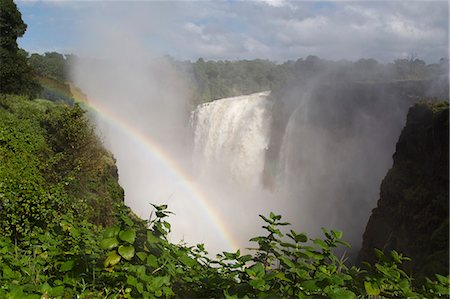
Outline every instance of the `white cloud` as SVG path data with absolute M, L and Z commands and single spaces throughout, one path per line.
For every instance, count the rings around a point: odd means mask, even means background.
M 262 2 L 270 6 L 275 7 L 281 7 L 285 5 L 286 5 L 287 2 L 284 0 L 259 0 Z
M 395 1 L 371 2 L 334 2 L 267 0 L 261 1 L 221 2 L 110 2 L 106 4 L 102 2 L 78 2 L 66 5 L 73 8 L 74 14 L 100 22 L 104 20 L 117 25 L 121 32 L 125 29 L 136 34 L 157 54 L 168 54 L 180 59 L 190 59 L 195 60 L 199 57 L 210 59 L 267 58 L 278 60 L 294 59 L 314 55 L 330 59 L 349 59 L 354 60 L 371 57 L 383 61 L 391 61 L 406 53 L 414 52 L 429 62 L 436 62 L 441 57 L 448 56 L 448 4 L 444 2 Z M 86 25 L 79 31 L 80 35 L 90 34 L 89 29 Z

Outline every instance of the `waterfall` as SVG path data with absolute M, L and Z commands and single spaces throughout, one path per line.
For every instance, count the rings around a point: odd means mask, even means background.
M 321 237 L 321 226 L 345 231 L 345 240 L 351 241 L 357 250 L 370 210 L 375 206 L 381 181 L 392 163 L 391 156 L 404 121 L 407 103 L 396 94 L 369 92 L 356 85 L 315 89 L 307 92 L 291 92 L 285 98 L 268 100 L 268 92 L 222 99 L 200 105 L 192 112 L 190 122 L 193 134 L 193 162 L 195 175 L 203 189 L 208 193 L 210 202 L 224 215 L 230 228 L 240 239 L 241 244 L 245 244 L 245 237 L 255 233 L 243 224 L 258 222 L 252 216 L 273 211 L 281 214 L 299 230 L 309 232 L 311 236 Z M 264 181 L 273 181 L 273 185 L 265 186 Z
M 270 110 L 272 103 L 268 99 L 269 91 L 248 95 L 226 98 L 203 104 L 198 107 L 192 112 L 191 123 L 194 135 L 194 146 L 193 155 L 195 171 L 200 178 L 221 175 L 223 179 L 229 182 L 238 182 L 243 185 L 252 186 L 258 186 L 262 172 L 264 168 L 265 156 L 269 141 L 269 133 L 271 122 L 271 114 Z

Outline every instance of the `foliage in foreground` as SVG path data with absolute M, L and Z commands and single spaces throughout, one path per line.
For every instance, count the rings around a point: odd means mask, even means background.
M 276 297 L 293 298 L 355 298 L 369 295 L 393 298 L 443 298 L 449 296 L 449 278 L 437 275 L 437 281 L 427 280 L 426 284 L 418 288 L 412 287 L 412 279 L 398 267 L 406 258 L 393 250 L 388 256 L 377 250 L 379 261 L 365 271 L 355 267 L 348 268 L 332 251 L 340 245 L 349 246 L 341 238 L 342 232 L 323 230 L 325 237 L 321 239 L 310 239 L 304 234 L 291 230 L 285 234 L 279 229 L 289 224 L 281 221 L 281 216 L 271 213 L 269 217 L 261 216 L 267 235 L 252 238 L 258 245 L 253 254 L 241 255 L 240 251 L 234 252 L 225 252 L 214 259 L 208 257 L 203 245 L 189 247 L 171 244 L 167 239 L 171 224 L 164 220 L 169 214 L 165 206 L 156 206 L 156 217 L 150 221 L 148 229 L 123 214 L 119 225 L 109 227 L 103 230 L 85 221 L 80 223 L 68 216 L 63 217 L 60 223 L 51 225 L 48 230 L 34 233 L 15 243 L 8 237 L 0 237 L 0 298 L 148 298 L 191 297 L 200 298 L 255 298 Z

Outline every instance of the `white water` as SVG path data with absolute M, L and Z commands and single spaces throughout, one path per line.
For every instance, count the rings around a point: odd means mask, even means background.
M 267 161 L 265 156 L 270 140 L 270 128 L 272 121 L 272 102 L 267 100 L 268 92 L 223 99 L 201 105 L 192 113 L 191 122 L 194 135 L 194 160 L 195 172 L 215 204 L 230 222 L 230 228 L 241 243 L 256 233 L 255 229 L 243 231 L 246 225 L 257 226 L 261 222 L 254 216 L 272 211 L 282 214 L 298 231 L 307 231 L 309 235 L 321 237 L 321 227 L 343 230 L 348 241 L 357 249 L 371 209 L 375 206 L 381 181 L 392 163 L 391 157 L 403 123 L 405 109 L 399 108 L 398 104 L 382 97 L 373 99 L 370 108 L 358 99 L 335 100 L 332 95 L 325 99 L 312 99 L 305 95 L 296 99 L 293 111 L 286 124 L 277 161 Z M 278 166 L 278 172 L 274 181 L 275 187 L 273 192 L 265 189 L 261 182 L 264 166 L 267 162 Z M 387 108 L 390 113 L 379 113 Z
M 201 179 L 219 175 L 230 183 L 237 182 L 241 185 L 245 185 L 254 187 L 259 186 L 262 172 L 264 168 L 265 155 L 269 142 L 269 131 L 271 123 L 271 114 L 270 110 L 272 103 L 266 99 L 270 92 L 262 92 L 248 95 L 222 99 L 200 105 L 196 110 L 192 112 L 191 123 L 194 135 L 193 163 L 197 176 Z

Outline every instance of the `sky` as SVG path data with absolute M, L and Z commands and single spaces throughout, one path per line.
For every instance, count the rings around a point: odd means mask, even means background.
M 449 1 L 443 1 L 359 1 L 355 2 L 341 1 L 330 2 L 266 0 L 262 1 L 170 1 L 160 2 L 152 1 L 124 2 L 112 1 L 16 1 L 23 18 L 28 25 L 28 29 L 24 36 L 18 40 L 20 46 L 29 52 L 42 53 L 52 51 L 77 54 L 81 41 L 86 42 L 85 35 L 89 35 L 91 44 L 97 40 L 90 30 L 99 26 L 108 26 L 112 35 L 118 31 L 126 43 L 128 34 L 137 35 L 144 46 L 154 55 L 168 55 L 181 60 L 213 59 L 231 60 L 260 58 L 281 61 L 315 55 L 325 59 L 338 60 L 344 59 L 355 61 L 362 58 L 374 58 L 381 62 L 389 62 L 401 58 L 418 58 L 430 63 L 438 62 L 441 57 L 449 57 Z

